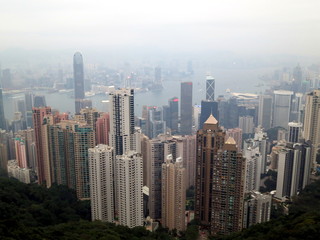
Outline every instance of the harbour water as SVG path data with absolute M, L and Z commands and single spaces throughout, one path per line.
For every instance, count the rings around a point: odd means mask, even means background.
M 262 93 L 266 87 L 264 82 L 261 82 L 260 77 L 273 71 L 273 69 L 267 69 L 262 69 L 245 70 L 235 69 L 232 70 L 228 69 L 217 69 L 211 72 L 215 79 L 216 92 L 216 96 L 226 94 L 226 89 L 229 89 L 233 92 L 239 92 Z M 171 81 L 164 81 L 162 90 L 157 92 L 149 91 L 137 93 L 135 95 L 135 114 L 139 117 L 141 114 L 142 106 L 147 105 L 162 106 L 168 104 L 168 99 L 174 97 L 180 98 L 180 83 L 179 78 Z M 34 95 L 45 95 L 47 105 L 54 109 L 57 109 L 61 112 L 67 112 L 74 113 L 74 99 L 70 96 L 73 94 L 55 92 L 50 94 L 48 91 L 34 91 Z M 193 81 L 193 103 L 198 105 L 205 96 L 205 83 L 206 71 L 199 71 L 188 79 L 184 78 L 183 81 Z M 4 106 L 6 118 L 10 121 L 12 119 L 15 111 L 17 111 L 16 106 L 16 101 L 19 99 L 24 99 L 24 94 L 18 94 L 4 95 Z M 88 98 L 92 100 L 94 107 L 101 111 L 108 111 L 107 103 L 102 101 L 107 99 L 109 97 L 102 95 L 96 95 Z

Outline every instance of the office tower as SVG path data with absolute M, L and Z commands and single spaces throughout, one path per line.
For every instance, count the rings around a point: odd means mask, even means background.
M 246 177 L 245 188 L 245 192 L 249 192 L 253 190 L 255 191 L 259 191 L 260 186 L 261 172 L 263 168 L 263 157 L 261 153 L 260 154 L 259 142 L 254 140 L 255 139 L 248 139 L 244 141 L 243 154 L 246 160 Z
M 304 117 L 304 121 L 303 138 L 312 142 L 312 160 L 313 168 L 317 167 L 316 163 L 316 159 L 318 158 L 318 153 L 320 142 L 320 133 L 319 135 L 320 129 L 320 90 L 314 90 L 306 95 L 305 112 Z
M 219 119 L 218 102 L 214 101 L 201 101 L 201 107 L 200 122 L 199 129 L 202 129 L 203 127 L 204 122 L 208 119 L 211 114 L 215 116 L 216 116 L 217 119 Z
M 88 150 L 89 166 L 90 193 L 91 211 L 91 217 L 93 221 L 98 220 L 110 222 L 114 222 L 114 202 L 113 167 L 113 148 L 106 145 L 100 144 Z
M 109 94 L 110 110 L 110 128 L 109 143 L 114 149 L 116 155 L 121 155 L 130 150 L 133 150 L 135 144 L 132 140 L 132 136 L 134 133 L 134 89 L 120 89 L 113 92 Z
M 201 106 L 202 105 L 194 105 L 193 108 L 193 125 L 196 131 L 199 129 L 200 122 Z
M 27 160 L 26 147 L 25 143 L 23 139 L 15 138 L 15 145 L 16 157 L 17 163 L 20 168 L 27 168 Z
M 182 82 L 181 85 L 181 93 L 180 112 L 180 133 L 183 135 L 190 135 L 192 132 L 192 89 L 192 82 Z
M 251 191 L 253 192 L 248 193 L 244 202 L 244 214 L 243 227 L 246 228 L 259 223 L 267 222 L 271 219 L 270 218 L 272 203 L 272 195 L 268 194 L 269 193 L 261 194 L 260 192 L 256 191 Z
M 32 111 L 34 99 L 34 97 L 33 93 L 29 92 L 26 92 L 25 95 L 25 101 L 26 111 Z
M 109 113 L 100 113 L 100 117 L 97 119 L 96 124 L 96 144 L 104 144 L 109 145 L 109 141 L 110 123 L 110 118 Z
M 17 112 L 19 112 L 23 115 L 22 116 L 24 122 L 26 118 L 26 108 L 25 101 L 20 99 L 16 101 Z
M 35 95 L 34 98 L 34 107 L 36 108 L 40 108 L 48 106 L 46 104 L 45 96 L 43 96 Z
M 211 101 L 211 102 L 215 100 L 215 80 L 212 76 L 208 75 L 207 74 L 206 81 L 206 99 L 207 101 Z
M 171 133 L 175 135 L 178 131 L 179 113 L 178 105 L 179 103 L 179 99 L 176 97 L 172 97 L 174 98 L 169 99 L 168 103 L 169 107 L 168 109 L 166 123 L 167 123 L 167 127 L 171 129 Z
M 2 89 L 0 85 L 0 129 L 6 130 L 6 126 L 7 126 L 5 117 L 4 110 L 3 100 Z
M 195 193 L 196 197 L 195 202 L 195 218 L 199 220 L 202 225 L 210 226 L 212 234 L 227 234 L 235 231 L 239 231 L 242 227 L 243 197 L 245 161 L 241 153 L 237 153 L 236 142 L 231 137 L 225 142 L 225 134 L 219 126 L 217 120 L 211 115 L 204 124 L 203 128 L 197 132 L 197 163 L 196 184 Z
M 116 203 L 118 211 L 119 224 L 127 226 L 131 228 L 138 226 L 143 226 L 143 194 L 142 190 L 143 184 L 143 179 L 142 158 L 141 154 L 129 150 L 126 154 L 116 156 L 115 166 L 116 179 L 115 181 L 117 194 L 115 203 Z
M 274 97 L 273 118 L 273 122 L 272 126 L 275 127 L 282 127 L 286 129 L 287 129 L 289 121 L 291 106 L 291 104 L 293 92 L 289 91 L 281 90 L 278 90 L 274 91 Z
M 301 93 L 295 93 L 292 100 L 292 104 L 290 117 L 290 121 L 301 122 L 303 120 L 302 117 L 302 110 L 303 112 L 302 102 L 303 94 Z
M 13 86 L 12 82 L 12 78 L 10 69 L 6 69 L 2 70 L 2 78 L 1 80 L 2 84 L 2 88 L 7 89 L 11 89 Z
M 232 137 L 236 142 L 237 148 L 239 153 L 240 152 L 242 151 L 242 129 L 240 128 L 234 128 L 232 129 L 228 129 L 226 132 L 226 140 L 230 137 Z
M 254 132 L 254 128 L 253 117 L 251 116 L 242 116 L 240 117 L 239 118 L 239 128 L 242 129 L 243 133 L 246 134 L 250 134 Z
M 185 211 L 186 191 L 186 187 L 185 183 L 186 179 L 185 168 L 183 168 L 182 158 L 177 158 L 174 164 L 172 155 L 168 155 L 166 161 L 166 162 L 162 164 L 162 215 L 161 220 L 162 226 L 169 228 L 169 230 L 177 229 L 177 231 L 184 231 L 186 227 L 185 224 Z
M 48 171 L 49 166 L 43 162 L 44 156 L 43 142 L 42 129 L 43 121 L 46 115 L 50 114 L 51 113 L 51 109 L 50 107 L 46 107 L 38 108 L 34 107 L 32 111 L 33 111 L 33 121 L 35 136 L 36 153 L 37 163 L 37 169 L 38 183 L 41 184 L 48 182 L 46 185 L 49 186 L 49 182 L 50 180 L 49 178 L 50 174 Z
M 77 100 L 78 102 L 80 101 L 84 99 L 85 99 L 84 80 L 84 75 L 83 58 L 81 53 L 80 52 L 76 52 L 73 57 L 73 65 L 74 85 L 74 95 L 76 103 L 75 108 L 75 112 L 76 114 L 80 112 L 81 108 L 77 105 Z
M 239 108 L 237 103 L 237 99 L 234 97 L 231 98 L 227 100 L 222 100 L 224 99 L 219 100 L 218 105 L 219 119 L 220 125 L 226 128 L 227 129 L 234 128 L 238 127 L 239 121 Z
M 150 138 L 154 138 L 158 136 L 160 134 L 164 134 L 166 131 L 166 122 L 164 121 L 162 108 L 160 107 L 152 106 L 148 107 L 146 106 L 145 114 L 146 116 L 146 135 Z
M 289 131 L 288 138 L 288 142 L 293 143 L 297 143 L 301 137 L 302 123 L 294 122 L 289 122 L 288 125 Z
M 272 97 L 270 96 L 264 95 L 260 95 L 259 98 L 259 102 L 258 121 L 258 125 L 259 125 L 266 130 L 267 130 L 270 128 L 271 128 L 272 107 Z
M 287 197 L 291 197 L 296 195 L 308 184 L 310 179 L 311 161 L 311 141 L 306 142 L 302 141 L 302 142 L 294 144 L 289 143 L 279 151 L 278 164 L 278 170 L 276 190 L 276 197 L 280 199 Z

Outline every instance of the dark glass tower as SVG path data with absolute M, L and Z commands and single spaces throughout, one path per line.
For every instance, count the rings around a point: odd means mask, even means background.
M 75 106 L 75 110 L 76 114 L 80 113 L 80 110 L 82 109 L 79 109 L 81 104 L 77 104 L 77 102 L 81 102 L 85 97 L 84 84 L 84 77 L 83 62 L 83 58 L 81 53 L 80 52 L 76 52 L 74 55 L 73 60 L 74 80 L 74 88 Z
M 0 129 L 6 130 L 6 121 L 4 113 L 3 98 L 2 93 L 2 89 L 0 84 Z
M 182 82 L 181 85 L 181 94 L 180 113 L 181 124 L 180 129 L 180 133 L 184 135 L 190 135 L 192 132 L 192 86 L 192 82 Z

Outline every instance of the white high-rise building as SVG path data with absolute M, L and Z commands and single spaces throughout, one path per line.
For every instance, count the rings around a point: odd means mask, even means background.
M 109 94 L 110 112 L 110 127 L 109 142 L 114 149 L 116 155 L 121 155 L 130 150 L 134 150 L 135 146 L 134 136 L 133 135 L 135 131 L 134 124 L 134 89 L 120 89 L 114 91 Z
M 320 147 L 320 133 L 319 135 L 320 129 L 320 90 L 314 90 L 314 91 L 306 95 L 305 111 L 304 115 L 304 119 L 303 138 L 312 142 L 312 159 L 313 167 L 315 170 L 317 165 L 316 161 L 317 153 Z
M 166 163 L 162 163 L 162 225 L 169 228 L 171 230 L 176 229 L 179 231 L 184 231 L 186 227 L 185 220 L 185 212 L 186 190 L 185 184 L 186 178 L 185 169 L 183 166 L 182 158 L 177 158 L 174 164 L 171 153 L 167 158 Z
M 89 168 L 90 190 L 91 210 L 92 220 L 98 220 L 110 222 L 114 222 L 114 195 L 113 172 L 113 148 L 107 145 L 100 144 L 94 148 L 90 148 L 88 151 L 89 161 Z
M 292 91 L 278 90 L 274 92 L 274 97 L 273 118 L 273 122 L 272 126 L 275 127 L 282 127 L 286 129 L 288 128 L 288 124 L 290 117 L 291 104 L 293 92 Z
M 131 228 L 138 226 L 143 226 L 144 217 L 143 216 L 143 163 L 141 154 L 131 151 L 129 151 L 123 155 L 116 156 L 115 166 L 115 175 L 117 176 L 115 180 L 116 188 L 117 192 L 115 202 L 117 206 L 118 212 L 119 224 L 127 226 Z
M 272 96 L 262 95 L 260 96 L 259 97 L 259 102 L 258 121 L 258 125 L 259 125 L 266 130 L 268 130 L 271 126 L 272 107 Z
M 254 139 L 247 139 L 244 143 L 243 156 L 245 157 L 246 161 L 246 173 L 245 192 L 249 192 L 253 190 L 255 191 L 259 191 L 260 185 L 261 174 L 262 164 L 262 154 L 260 153 L 259 144 L 258 142 L 253 140 Z

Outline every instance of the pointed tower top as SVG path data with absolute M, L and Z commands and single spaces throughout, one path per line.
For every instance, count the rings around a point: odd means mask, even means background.
M 233 137 L 229 137 L 225 143 L 226 144 L 231 144 L 229 145 L 233 144 L 231 145 L 236 145 L 236 143 Z
M 211 113 L 209 117 L 207 120 L 206 120 L 204 124 L 218 124 L 218 122 Z

